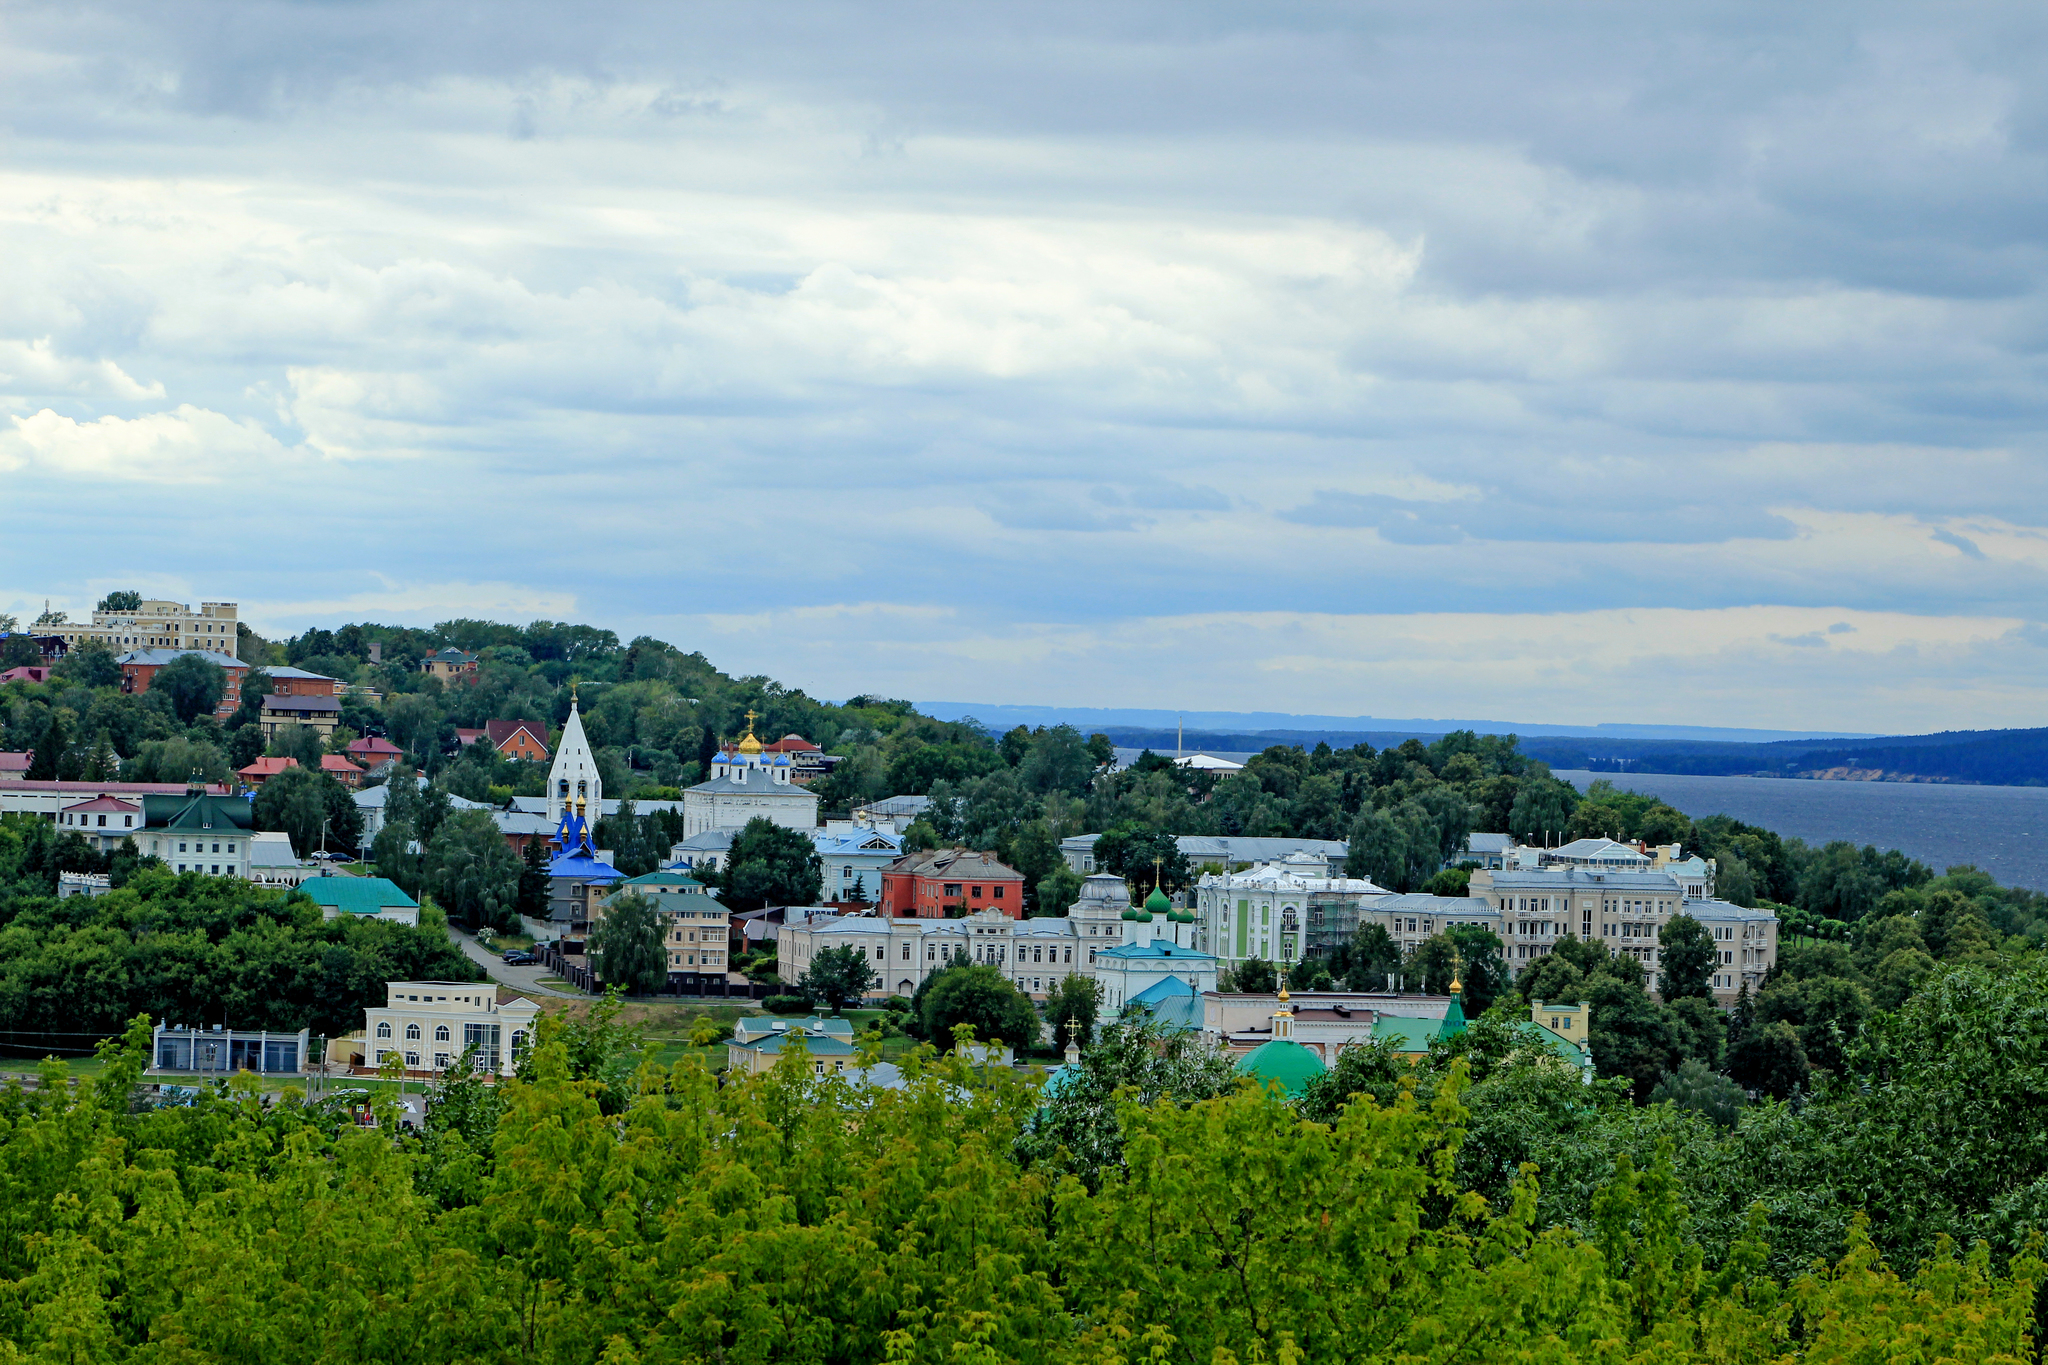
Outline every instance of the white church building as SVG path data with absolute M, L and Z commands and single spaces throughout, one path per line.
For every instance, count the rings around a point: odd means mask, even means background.
M 572 684 L 572 703 L 551 766 L 547 790 L 546 828 L 550 833 L 559 828 L 565 810 L 584 814 L 593 827 L 603 811 L 602 781 L 581 721 L 575 690 Z
M 721 753 L 713 763 L 711 777 L 683 792 L 684 839 L 712 830 L 738 829 L 760 816 L 779 826 L 811 834 L 817 829 L 819 797 L 792 781 L 794 769 L 786 754 L 766 754 L 752 727 L 758 713 L 747 712 L 748 730 L 732 754 Z

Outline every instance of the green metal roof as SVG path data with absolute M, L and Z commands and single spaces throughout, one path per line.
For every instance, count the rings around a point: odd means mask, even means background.
M 146 828 L 156 830 L 214 830 L 231 833 L 249 830 L 254 826 L 251 802 L 241 797 L 184 794 L 180 795 L 145 795 L 142 800 Z
M 1376 1039 L 1392 1039 L 1398 1051 L 1404 1053 L 1426 1053 L 1431 1042 L 1438 1036 L 1440 1027 L 1438 1021 L 1425 1018 L 1402 1017 L 1382 1015 L 1375 1022 L 1372 1035 Z
M 344 913 L 369 916 L 391 908 L 418 908 L 417 902 L 386 878 L 345 876 L 310 877 L 298 887 L 318 904 Z
M 1311 1080 L 1325 1073 L 1327 1068 L 1315 1054 L 1300 1044 L 1288 1039 L 1275 1039 L 1262 1044 L 1237 1062 L 1235 1069 L 1237 1074 L 1252 1077 L 1262 1088 L 1276 1083 L 1282 1086 L 1289 1099 L 1300 1098 Z
M 1524 1020 L 1516 1024 L 1517 1031 L 1526 1042 L 1535 1043 L 1547 1048 L 1561 1058 L 1582 1067 L 1588 1064 L 1589 1056 L 1585 1046 L 1566 1038 L 1532 1021 Z

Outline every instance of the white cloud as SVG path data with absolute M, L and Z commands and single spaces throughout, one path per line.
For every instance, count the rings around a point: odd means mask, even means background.
M 12 430 L 0 430 L 0 468 L 27 469 L 65 479 L 96 483 L 125 481 L 209 485 L 281 472 L 279 462 L 289 451 L 254 420 L 236 420 L 220 413 L 181 403 L 176 409 L 131 419 L 108 416 L 82 422 L 45 408 L 29 416 L 10 418 Z

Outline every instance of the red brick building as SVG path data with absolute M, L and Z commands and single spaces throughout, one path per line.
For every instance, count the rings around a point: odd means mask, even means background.
M 222 720 L 230 718 L 239 707 L 241 686 L 249 670 L 249 665 L 233 657 L 211 651 L 162 648 L 143 648 L 121 655 L 117 661 L 123 672 L 122 692 L 134 694 L 147 693 L 151 681 L 160 669 L 184 654 L 196 654 L 222 668 L 226 676 L 226 685 L 215 715 Z
M 505 757 L 538 762 L 547 762 L 550 756 L 543 727 L 527 721 L 491 720 L 486 723 L 485 732 L 494 749 Z
M 880 872 L 879 914 L 892 917 L 938 918 L 994 908 L 1014 919 L 1024 918 L 1024 876 L 983 852 L 958 847 L 905 855 Z

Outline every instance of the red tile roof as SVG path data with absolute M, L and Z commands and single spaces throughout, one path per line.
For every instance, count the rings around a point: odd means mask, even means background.
M 0 752 L 0 772 L 26 772 L 33 763 L 33 750 L 24 752 Z
M 348 753 L 359 758 L 367 757 L 377 760 L 400 757 L 404 752 L 382 737 L 373 736 L 358 739 L 349 743 L 346 747 Z
M 140 813 L 141 805 L 102 793 L 90 800 L 69 805 L 62 808 L 67 813 L 114 812 L 125 813 Z
M 485 736 L 485 729 L 456 728 L 454 732 L 459 743 L 466 746 L 475 742 Z
M 329 754 L 322 756 L 321 765 L 322 770 L 327 772 L 361 774 L 364 770 L 342 756 Z
M 785 735 L 782 739 L 762 746 L 763 752 L 787 754 L 801 752 L 819 752 L 819 747 L 794 733 Z

